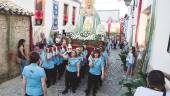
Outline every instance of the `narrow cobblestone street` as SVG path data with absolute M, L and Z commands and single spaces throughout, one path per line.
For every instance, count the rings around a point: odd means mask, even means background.
M 103 84 L 102 88 L 98 91 L 97 96 L 120 96 L 118 95 L 120 88 L 120 87 L 118 83 L 123 77 L 123 70 L 121 66 L 120 60 L 118 55 L 120 51 L 121 50 L 112 50 L 111 53 L 111 66 L 109 67 L 109 71 L 108 76 L 103 83 Z M 4 83 L 0 85 L 0 96 L 21 96 L 21 78 L 19 77 L 16 78 L 11 80 Z M 57 81 L 56 85 L 52 86 L 48 89 L 48 92 L 49 96 L 64 96 L 64 95 L 61 94 L 62 90 L 64 90 L 64 78 L 63 78 L 59 81 Z M 77 93 L 73 94 L 70 92 L 67 94 L 65 96 L 83 96 L 85 95 L 84 91 L 86 88 L 86 80 L 83 80 L 80 86 L 76 92 Z

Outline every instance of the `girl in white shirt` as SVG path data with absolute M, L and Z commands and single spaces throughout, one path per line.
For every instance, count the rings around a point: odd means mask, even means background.
M 130 49 L 128 55 L 126 59 L 128 69 L 127 67 L 127 70 L 126 75 L 129 76 L 130 75 L 131 76 L 133 72 L 133 70 L 134 62 L 135 58 L 132 52 L 132 49 Z

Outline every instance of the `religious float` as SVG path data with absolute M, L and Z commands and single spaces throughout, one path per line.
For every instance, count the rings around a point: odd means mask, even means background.
M 93 5 L 94 5 L 94 0 L 85 0 L 84 2 L 85 6 L 81 8 L 80 13 L 80 14 L 79 20 L 76 26 L 71 26 L 71 22 L 70 24 L 69 22 L 66 28 L 66 31 L 70 33 L 68 37 L 69 37 L 69 43 L 71 43 L 73 47 L 76 47 L 80 45 L 85 44 L 87 45 L 87 49 L 88 49 L 90 53 L 91 51 L 94 47 L 95 47 L 100 44 L 104 44 L 105 39 L 106 35 L 106 31 L 104 25 L 101 24 L 99 15 L 98 15 L 96 10 L 95 9 Z

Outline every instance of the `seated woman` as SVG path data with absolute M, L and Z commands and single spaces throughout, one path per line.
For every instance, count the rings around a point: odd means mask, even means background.
M 166 91 L 165 84 L 165 77 L 163 73 L 164 72 L 162 72 L 158 70 L 154 70 L 150 72 L 147 78 L 148 87 L 150 88 L 141 87 L 137 88 L 136 92 L 135 92 L 134 96 L 170 96 L 170 91 Z

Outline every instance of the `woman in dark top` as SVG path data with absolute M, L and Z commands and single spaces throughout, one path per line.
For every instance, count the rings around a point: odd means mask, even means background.
M 25 40 L 24 39 L 20 39 L 18 43 L 18 48 L 17 46 L 18 50 L 18 57 L 20 60 L 20 70 L 22 74 L 22 72 L 24 67 L 29 64 L 29 63 L 26 57 L 25 46 L 24 47 L 25 43 Z

